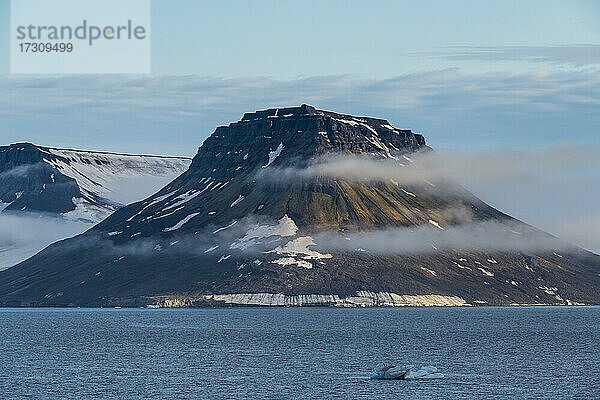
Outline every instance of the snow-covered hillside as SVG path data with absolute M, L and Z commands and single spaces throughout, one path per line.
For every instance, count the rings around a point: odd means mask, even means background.
M 97 223 L 122 206 L 138 201 L 157 191 L 189 168 L 191 160 L 187 158 L 121 154 L 49 148 L 42 150 L 56 157 L 44 158 L 44 161 L 58 170 L 64 175 L 75 180 L 80 188 L 82 197 L 73 200 L 76 210 L 63 214 L 70 219 L 86 219 Z
M 116 210 L 126 205 L 143 199 L 154 193 L 188 169 L 191 162 L 190 158 L 107 153 L 103 152 L 53 148 L 24 143 L 0 147 L 0 255 L 0 270 L 7 268 L 29 257 L 53 242 L 81 233 L 110 215 Z

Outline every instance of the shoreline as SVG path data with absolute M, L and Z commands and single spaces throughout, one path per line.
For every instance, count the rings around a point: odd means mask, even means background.
M 532 307 L 589 307 L 600 306 L 600 304 L 588 304 L 570 301 L 553 303 L 522 303 L 514 302 L 498 303 L 483 301 L 467 301 L 460 297 L 448 295 L 402 295 L 386 292 L 374 292 L 360 291 L 351 296 L 327 295 L 286 295 L 279 293 L 254 293 L 157 296 L 153 296 L 125 299 L 106 299 L 102 302 L 70 303 L 60 304 L 10 303 L 0 304 L 0 309 L 23 309 L 27 308 L 52 309 L 64 308 L 69 309 L 83 308 L 88 309 L 181 309 L 206 308 L 335 308 L 339 309 L 348 308 L 455 308 Z

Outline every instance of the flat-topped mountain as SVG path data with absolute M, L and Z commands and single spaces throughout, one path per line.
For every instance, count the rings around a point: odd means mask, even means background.
M 363 179 L 318 168 L 331 157 L 351 157 L 388 162 L 398 168 L 408 168 L 418 155 L 431 151 L 422 135 L 394 127 L 384 119 L 345 115 L 304 106 L 249 112 L 239 121 L 217 128 L 199 149 L 189 169 L 151 197 L 122 208 L 83 235 L 56 244 L 24 262 L 0 274 L 0 303 L 7 305 L 132 305 L 155 304 L 166 306 L 221 304 L 291 305 L 404 305 L 551 304 L 600 303 L 600 257 L 560 242 L 492 208 L 453 182 L 399 182 L 384 176 L 377 179 Z M 541 248 L 513 248 L 509 246 L 483 245 L 477 230 L 465 236 L 464 244 L 446 240 L 467 224 L 498 225 L 515 242 L 550 242 Z

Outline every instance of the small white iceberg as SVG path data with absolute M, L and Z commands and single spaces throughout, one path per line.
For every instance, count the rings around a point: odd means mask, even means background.
M 432 366 L 422 366 L 416 369 L 414 365 L 400 366 L 389 365 L 377 367 L 372 370 L 371 379 L 380 380 L 401 380 L 424 379 L 444 378 L 443 374 L 437 372 L 437 368 Z

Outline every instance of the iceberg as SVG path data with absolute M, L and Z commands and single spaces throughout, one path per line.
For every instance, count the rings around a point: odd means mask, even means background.
M 374 368 L 371 374 L 371 379 L 381 380 L 404 379 L 404 377 L 410 370 L 410 366 L 397 366 L 389 365 L 387 366 L 382 366 Z
M 381 366 L 374 368 L 371 374 L 371 379 L 380 380 L 403 380 L 426 379 L 444 378 L 443 374 L 439 373 L 437 368 L 432 366 L 422 366 L 416 369 L 414 365 L 401 366 L 387 365 L 385 366 Z

